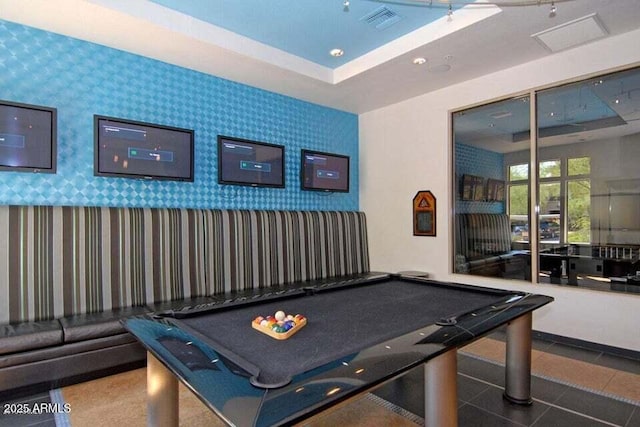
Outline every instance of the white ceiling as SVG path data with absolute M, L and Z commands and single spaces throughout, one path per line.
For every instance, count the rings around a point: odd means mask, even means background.
M 502 8 L 473 6 L 455 10 L 451 22 L 444 17 L 336 68 L 329 68 L 146 0 L 0 0 L 0 18 L 138 54 L 304 100 L 355 113 L 363 113 L 463 81 L 553 54 L 538 42 L 531 35 L 594 13 L 609 37 L 640 28 L 640 0 L 576 0 L 558 3 L 556 17 L 549 17 L 549 5 Z M 342 8 L 342 0 L 323 0 L 330 8 Z M 420 67 L 411 62 L 416 56 L 426 57 L 427 62 Z M 451 66 L 448 72 L 438 72 L 444 65 Z

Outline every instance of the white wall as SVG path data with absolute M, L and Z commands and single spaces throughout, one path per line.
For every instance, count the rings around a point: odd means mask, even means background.
M 546 294 L 555 297 L 556 301 L 534 314 L 534 328 L 541 331 L 618 347 L 640 351 L 640 295 L 612 293 L 549 285 L 534 285 L 530 283 L 450 274 L 451 167 L 449 111 L 527 90 L 626 65 L 640 63 L 640 29 L 632 32 L 546 57 L 536 61 L 449 87 L 397 104 L 360 115 L 360 208 L 367 213 L 371 264 L 372 269 L 382 271 L 421 270 L 430 272 L 437 280 L 453 281 Z M 431 190 L 437 199 L 437 237 L 413 237 L 412 232 L 412 199 L 419 190 Z

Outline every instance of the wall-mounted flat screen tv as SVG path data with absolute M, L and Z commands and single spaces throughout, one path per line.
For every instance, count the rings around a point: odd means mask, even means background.
M 302 150 L 301 165 L 301 185 L 303 190 L 308 190 L 334 192 L 349 192 L 349 157 L 344 155 L 334 154 L 308 150 Z
M 56 173 L 56 154 L 57 110 L 54 108 L 23 104 L 6 101 L 0 101 L 0 170 L 29 172 L 50 173 Z
M 273 187 L 283 188 L 285 184 L 284 177 L 284 146 L 223 136 L 218 136 L 218 171 L 219 183 L 226 184 Z
M 184 129 L 96 115 L 94 119 L 94 175 L 101 176 L 186 181 L 190 182 L 194 180 L 194 134 L 193 130 Z

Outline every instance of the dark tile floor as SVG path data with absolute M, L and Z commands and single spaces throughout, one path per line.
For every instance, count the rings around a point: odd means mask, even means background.
M 459 427 L 502 426 L 565 427 L 611 426 L 630 427 L 640 427 L 640 406 L 567 384 L 533 376 L 531 384 L 532 396 L 534 401 L 531 406 L 522 406 L 509 403 L 502 396 L 504 384 L 504 367 L 470 355 L 458 354 L 458 379 Z M 627 372 L 639 373 L 640 361 L 596 351 L 558 343 L 533 339 L 533 347 L 539 350 Z M 407 375 L 378 389 L 376 395 L 415 414 L 423 414 L 424 403 L 423 376 L 423 368 L 418 368 Z M 505 338 L 499 331 L 490 338 L 496 339 Z

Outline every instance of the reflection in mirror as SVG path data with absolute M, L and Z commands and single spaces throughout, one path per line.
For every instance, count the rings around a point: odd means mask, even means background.
M 540 210 L 538 255 L 539 259 L 539 281 L 616 291 L 640 292 L 639 264 L 640 232 L 640 69 L 633 69 L 539 92 L 537 97 Z
M 452 115 L 454 152 L 454 244 L 453 259 L 454 273 L 532 280 L 532 276 L 539 282 L 617 291 L 640 293 L 640 67 L 537 92 L 535 105 L 537 121 L 536 168 L 531 171 L 530 97 L 514 98 L 457 112 Z M 537 196 L 536 217 L 532 218 L 530 202 L 533 190 Z M 531 256 L 536 256 L 538 267 L 535 276 L 531 274 Z M 535 234 L 538 246 L 531 248 L 530 241 Z
M 528 97 L 520 97 L 462 111 L 453 114 L 455 202 L 454 209 L 454 272 L 459 273 L 512 279 L 529 280 L 531 276 L 530 271 L 529 220 L 529 191 L 530 103 Z M 510 152 L 517 152 L 523 160 L 517 164 L 509 165 L 506 161 Z

